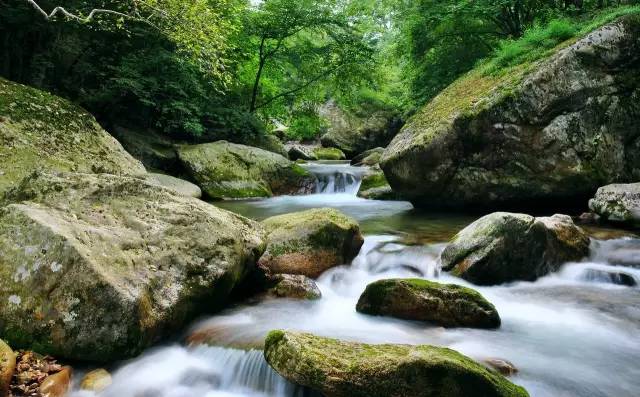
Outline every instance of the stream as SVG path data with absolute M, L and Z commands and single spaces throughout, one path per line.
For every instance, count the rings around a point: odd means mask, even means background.
M 591 257 L 580 263 L 568 263 L 558 272 L 537 281 L 490 287 L 472 286 L 495 305 L 503 321 L 499 330 L 449 329 L 413 322 L 362 315 L 355 311 L 356 301 L 369 282 L 385 278 L 418 277 L 469 286 L 465 281 L 440 272 L 437 259 L 447 240 L 477 218 L 472 216 L 418 212 L 407 202 L 366 200 L 355 197 L 365 170 L 339 161 L 305 165 L 318 178 L 318 190 L 314 195 L 218 203 L 216 205 L 257 220 L 284 213 L 319 207 L 334 207 L 357 219 L 361 225 L 366 242 L 352 264 L 332 269 L 317 280 L 323 296 L 319 301 L 272 300 L 236 305 L 212 317 L 200 319 L 187 330 L 185 336 L 204 330 L 214 335 L 217 347 L 170 344 L 152 349 L 135 359 L 112 368 L 114 383 L 101 393 L 99 397 L 137 397 L 308 396 L 312 394 L 285 381 L 266 364 L 259 349 L 267 332 L 273 329 L 292 329 L 349 340 L 373 343 L 429 344 L 449 347 L 478 360 L 497 358 L 510 360 L 520 371 L 510 380 L 525 387 L 532 397 L 637 397 L 640 393 L 640 344 L 637 339 L 640 328 L 640 287 L 627 285 L 640 283 L 640 239 L 621 237 L 610 240 L 592 239 Z M 93 397 L 94 393 L 74 391 L 72 397 Z

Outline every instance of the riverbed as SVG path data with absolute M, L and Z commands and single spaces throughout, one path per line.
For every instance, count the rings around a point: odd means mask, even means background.
M 214 204 L 257 220 L 280 214 L 320 207 L 336 208 L 357 219 L 365 236 L 365 244 L 353 262 L 326 272 L 317 280 L 323 296 L 319 301 L 272 300 L 255 303 L 238 304 L 214 316 L 201 319 L 185 330 L 185 337 L 198 330 L 213 330 L 217 347 L 189 346 L 179 342 L 152 349 L 134 360 L 114 365 L 114 384 L 99 395 L 107 397 L 125 397 L 302 396 L 310 393 L 288 383 L 268 367 L 259 348 L 266 333 L 274 328 L 305 331 L 320 335 L 370 343 L 430 344 L 449 347 L 480 361 L 491 357 L 511 361 L 520 371 L 511 380 L 527 389 L 532 397 L 637 397 L 640 393 L 640 345 L 637 334 L 640 329 L 640 287 L 620 285 L 608 274 L 622 272 L 632 281 L 640 280 L 640 238 L 618 236 L 609 240 L 592 239 L 590 258 L 580 263 L 568 263 L 558 272 L 533 282 L 522 282 L 492 287 L 474 287 L 495 305 L 503 321 L 499 330 L 449 329 L 412 322 L 362 315 L 355 311 L 356 302 L 367 284 L 380 278 L 415 277 L 469 286 L 467 282 L 439 271 L 438 256 L 448 240 L 478 216 L 418 212 L 408 202 L 364 200 L 355 196 L 365 170 L 339 162 L 310 164 L 306 167 L 318 177 L 318 190 L 313 195 L 218 203 Z M 74 392 L 75 397 L 93 395 L 86 392 Z

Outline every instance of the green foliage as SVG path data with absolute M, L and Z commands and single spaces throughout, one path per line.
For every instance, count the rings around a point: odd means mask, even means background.
M 302 141 L 308 140 L 312 140 L 319 137 L 323 133 L 326 131 L 326 123 L 318 114 L 315 108 L 306 108 L 301 111 L 293 112 L 289 128 L 286 132 L 287 137 L 290 139 Z

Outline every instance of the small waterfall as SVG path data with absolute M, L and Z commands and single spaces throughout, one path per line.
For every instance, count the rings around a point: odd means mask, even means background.
M 290 383 L 276 373 L 266 362 L 261 351 L 253 350 L 246 351 L 219 347 L 200 346 L 193 348 L 174 346 L 152 351 L 119 369 L 114 375 L 113 384 L 96 396 L 99 397 L 182 397 L 205 396 L 246 397 L 295 397 L 303 395 L 304 390 Z M 70 397 L 91 397 L 97 395 L 85 392 L 74 392 Z
M 315 162 L 304 165 L 306 169 L 316 176 L 316 194 L 346 194 L 355 196 L 358 193 L 363 176 L 367 169 L 362 167 L 353 167 L 347 162 Z

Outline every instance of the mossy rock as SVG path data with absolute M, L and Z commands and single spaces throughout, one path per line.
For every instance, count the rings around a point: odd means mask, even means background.
M 446 327 L 498 328 L 502 322 L 494 305 L 489 302 L 478 292 L 472 289 L 457 285 L 440 283 L 419 279 L 390 279 L 377 281 L 368 285 L 360 297 L 356 307 L 358 312 L 373 315 L 394 317 L 407 320 L 423 321 Z
M 179 158 L 184 168 L 210 199 L 228 199 L 262 197 L 270 197 L 274 195 L 311 193 L 314 189 L 315 178 L 308 172 L 298 165 L 278 154 L 252 147 L 230 143 L 225 141 L 198 145 L 182 146 L 178 149 Z
M 67 359 L 109 362 L 134 356 L 164 337 L 174 334 L 197 316 L 223 308 L 231 291 L 254 267 L 264 248 L 264 234 L 259 224 L 196 199 L 179 195 L 138 178 L 99 174 L 66 173 L 62 174 L 36 173 L 27 178 L 17 187 L 8 192 L 0 212 L 0 333 L 14 348 L 27 349 Z
M 346 156 L 344 152 L 340 149 L 328 147 L 321 147 L 313 149 L 313 154 L 317 160 L 346 160 Z
M 375 200 L 400 200 L 399 194 L 395 193 L 388 183 L 384 174 L 380 171 L 376 171 L 363 177 L 358 193 L 358 197 Z
M 589 254 L 590 239 L 584 231 L 575 225 L 570 217 L 565 215 L 555 215 L 551 217 L 535 218 L 525 214 L 516 214 L 499 212 L 488 215 L 476 221 L 457 234 L 440 255 L 443 269 L 476 284 L 483 285 L 492 285 L 516 281 L 533 281 L 540 277 L 557 270 L 565 263 L 582 260 Z
M 500 208 L 539 205 L 555 206 L 560 202 L 582 202 L 599 187 L 611 183 L 637 181 L 640 177 L 640 98 L 640 71 L 637 55 L 640 51 L 640 17 L 629 15 L 598 29 L 583 37 L 563 43 L 539 61 L 517 65 L 496 74 L 487 73 L 482 65 L 462 77 L 447 88 L 413 116 L 385 150 L 380 163 L 392 188 L 419 207 L 436 208 Z
M 266 219 L 263 223 L 267 233 L 267 248 L 257 264 L 269 274 L 298 274 L 313 278 L 317 277 L 330 268 L 340 265 L 348 264 L 358 253 L 364 241 L 358 223 L 353 219 L 334 209 L 324 208 L 282 215 Z
M 311 279 L 302 275 L 280 274 L 273 276 L 271 282 L 275 284 L 275 285 L 267 290 L 266 297 L 295 299 L 304 300 L 316 300 L 321 298 L 322 294 L 316 283 Z
M 68 101 L 48 93 L 0 78 L 0 195 L 8 189 L 36 170 L 65 171 L 143 176 L 146 172 L 142 164 L 129 155 L 116 140 L 100 127 L 95 118 L 84 110 Z
M 376 148 L 367 150 L 357 155 L 351 160 L 351 164 L 357 166 L 374 166 L 378 165 L 381 157 L 385 149 L 381 147 Z
M 599 188 L 594 198 L 589 201 L 589 208 L 604 220 L 609 222 L 637 228 L 640 228 L 640 183 L 622 184 L 610 185 Z
M 301 333 L 277 330 L 270 332 L 266 339 L 264 355 L 268 363 L 282 376 L 293 383 L 311 388 L 329 397 L 524 397 L 529 395 L 523 388 L 513 384 L 501 375 L 490 370 L 457 352 L 449 349 L 425 345 L 418 346 L 400 345 L 373 345 L 343 341 Z
M 0 340 L 0 397 L 8 396 L 9 389 L 16 367 L 16 355 L 8 344 L 1 339 Z

